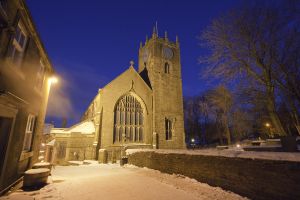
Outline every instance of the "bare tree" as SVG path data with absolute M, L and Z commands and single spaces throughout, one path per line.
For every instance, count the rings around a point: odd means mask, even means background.
M 230 111 L 232 107 L 233 100 L 232 99 L 232 95 L 228 89 L 225 86 L 221 85 L 216 88 L 210 91 L 206 94 L 210 108 L 215 114 L 216 118 L 216 119 L 219 123 L 220 127 L 223 131 L 220 131 L 221 135 L 220 136 L 220 141 L 222 144 L 223 136 L 222 132 L 224 132 L 228 144 L 231 144 L 231 136 L 230 132 L 229 125 L 230 120 L 229 119 Z
M 241 110 L 242 109 L 236 109 L 232 114 L 232 123 L 231 121 L 232 127 L 232 134 L 235 138 L 235 139 L 239 141 L 244 137 L 250 134 L 252 130 L 251 123 L 248 122 L 252 119 L 250 119 L 249 113 L 246 112 Z
M 200 126 L 199 122 L 201 113 L 200 112 L 199 108 L 197 105 L 197 96 L 193 96 L 195 97 L 185 97 L 184 100 L 184 110 L 185 124 L 185 128 L 187 135 L 188 133 L 187 137 L 188 139 L 192 138 L 199 137 L 200 131 Z
M 299 14 L 297 14 L 297 9 L 292 10 L 290 5 L 294 4 L 299 7 L 299 1 L 279 1 L 279 3 L 271 2 L 274 4 L 259 1 L 253 5 L 249 5 L 233 10 L 217 19 L 213 20 L 210 26 L 205 30 L 201 36 L 202 45 L 211 48 L 211 55 L 201 58 L 201 62 L 207 63 L 208 67 L 206 74 L 213 75 L 220 78 L 230 80 L 235 77 L 247 76 L 255 80 L 264 93 L 265 97 L 266 105 L 270 118 L 278 134 L 283 135 L 287 135 L 282 125 L 276 110 L 276 90 L 281 90 L 292 99 L 298 98 L 299 90 L 298 82 L 299 80 L 299 35 Z M 299 109 L 295 104 L 295 110 Z

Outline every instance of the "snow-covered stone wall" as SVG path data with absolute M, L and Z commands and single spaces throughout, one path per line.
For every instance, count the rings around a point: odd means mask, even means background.
M 215 153 L 196 153 L 182 153 L 178 151 L 156 151 L 152 150 L 148 151 L 139 151 L 135 150 L 135 152 L 128 152 L 128 163 L 141 167 L 145 167 L 158 170 L 170 174 L 181 174 L 205 183 L 225 189 L 253 199 L 265 200 L 266 199 L 288 199 L 292 200 L 300 199 L 300 162 L 294 159 L 290 159 L 286 160 L 282 159 L 266 159 L 254 156 L 245 157 L 218 155 Z

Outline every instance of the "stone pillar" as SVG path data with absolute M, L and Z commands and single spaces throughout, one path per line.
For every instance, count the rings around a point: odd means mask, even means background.
M 99 149 L 98 162 L 101 163 L 106 164 L 108 161 L 108 154 L 106 149 Z
M 153 149 L 158 149 L 158 134 L 155 132 L 153 132 Z
M 116 152 L 117 151 L 113 150 L 112 149 L 111 158 L 112 163 L 116 163 Z

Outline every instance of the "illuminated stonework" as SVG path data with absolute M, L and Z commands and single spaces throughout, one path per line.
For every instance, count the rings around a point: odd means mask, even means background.
M 80 123 L 87 121 L 93 122 L 95 126 L 94 141 L 87 145 L 94 148 L 93 153 L 82 153 L 83 151 L 69 146 L 68 154 L 73 155 L 75 151 L 81 155 L 85 155 L 84 159 L 93 159 L 97 159 L 99 150 L 108 152 L 108 160 L 115 159 L 119 159 L 123 150 L 127 148 L 153 148 L 176 149 L 185 148 L 183 112 L 182 86 L 179 41 L 172 42 L 167 38 L 159 38 L 155 29 L 152 37 L 140 46 L 139 53 L 138 72 L 134 68 L 131 61 L 129 68 L 105 86 L 99 90 L 97 94 L 85 112 Z M 87 158 L 86 155 L 91 155 L 91 157 Z

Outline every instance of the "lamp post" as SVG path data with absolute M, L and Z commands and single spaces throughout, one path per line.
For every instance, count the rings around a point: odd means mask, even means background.
M 39 123 L 37 123 L 35 139 L 33 140 L 32 149 L 32 150 L 34 153 L 29 165 L 29 167 L 33 167 L 31 166 L 38 161 L 38 158 L 41 145 L 41 139 L 43 132 L 43 128 L 46 114 L 48 102 L 49 94 L 52 83 L 53 84 L 58 82 L 58 79 L 54 76 L 52 76 L 47 79 L 47 82 L 44 83 L 43 92 L 43 97 L 41 100 L 41 106 L 38 115 L 38 119 L 37 119 Z

